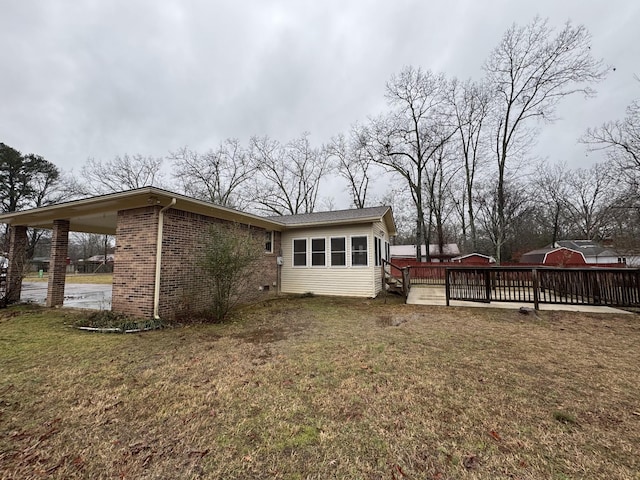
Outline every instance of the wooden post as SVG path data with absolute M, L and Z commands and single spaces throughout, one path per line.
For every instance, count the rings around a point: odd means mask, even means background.
M 539 287 L 538 282 L 537 269 L 533 267 L 532 272 L 533 289 L 534 303 L 534 308 L 535 310 L 539 310 Z
M 408 266 L 402 269 L 403 291 L 405 298 L 409 296 L 408 295 L 410 288 L 410 267 Z
M 450 271 L 448 267 L 445 270 L 445 282 L 446 302 L 446 306 L 450 306 L 450 282 L 449 275 Z
M 486 270 L 485 268 L 485 288 L 486 302 L 489 303 L 491 302 L 491 271 L 488 267 Z

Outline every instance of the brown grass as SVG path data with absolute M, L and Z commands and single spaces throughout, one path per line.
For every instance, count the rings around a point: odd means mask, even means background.
M 66 275 L 65 280 L 67 283 L 82 284 L 112 284 L 112 273 L 83 274 L 75 274 L 71 273 Z M 24 278 L 24 282 L 48 282 L 48 276 L 46 273 L 42 278 L 36 273 L 31 273 Z
M 68 328 L 78 313 L 21 307 L 0 313 L 0 478 L 274 478 L 451 479 L 458 478 L 561 479 L 578 478 L 639 479 L 640 401 L 638 382 L 640 327 L 637 316 L 540 312 L 539 319 L 508 310 L 419 307 L 350 299 L 306 298 L 277 300 L 243 310 L 227 325 L 199 325 L 135 335 L 91 335 Z

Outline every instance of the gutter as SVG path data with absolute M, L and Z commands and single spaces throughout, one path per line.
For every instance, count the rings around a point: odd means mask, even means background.
M 159 320 L 159 304 L 160 288 L 161 266 L 163 228 L 164 212 L 176 204 L 177 200 L 174 196 L 170 203 L 159 211 L 158 222 L 156 257 L 155 274 L 154 297 L 154 306 L 153 315 L 155 320 Z

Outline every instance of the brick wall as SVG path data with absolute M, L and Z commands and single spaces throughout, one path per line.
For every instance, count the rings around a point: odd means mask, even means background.
M 210 224 L 225 222 L 218 219 L 175 209 L 168 209 L 164 213 L 159 314 L 161 318 L 171 320 L 181 311 L 199 312 L 209 307 L 210 294 L 206 276 L 199 266 L 202 255 L 202 243 Z M 112 310 L 145 318 L 151 318 L 153 314 L 156 248 L 159 206 L 143 208 L 118 212 L 116 248 L 114 267 Z M 265 254 L 250 280 L 252 287 L 244 302 L 265 294 L 258 288 L 268 286 L 270 294 L 276 291 L 277 272 L 276 259 L 280 252 L 280 233 L 275 231 L 273 254 Z M 264 230 L 255 229 L 258 233 Z
M 150 319 L 153 315 L 153 300 L 154 292 L 157 232 L 159 206 L 150 206 L 142 208 L 122 211 L 118 212 L 116 232 L 116 246 L 113 279 L 112 302 L 112 311 Z
M 202 247 L 208 228 L 215 223 L 226 223 L 222 220 L 175 209 L 165 211 L 161 275 L 160 314 L 162 318 L 171 319 L 179 312 L 199 312 L 210 306 L 210 287 L 207 276 L 200 267 L 202 256 Z M 250 288 L 241 301 L 250 301 L 265 294 L 264 286 L 268 286 L 270 294 L 276 291 L 277 271 L 276 260 L 280 247 L 280 236 L 277 231 L 274 237 L 273 254 L 265 254 L 260 263 L 254 268 L 252 278 L 248 279 Z M 257 236 L 265 230 L 255 228 Z

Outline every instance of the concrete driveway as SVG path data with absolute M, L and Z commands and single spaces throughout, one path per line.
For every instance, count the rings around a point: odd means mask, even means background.
M 406 303 L 417 305 L 446 305 L 446 294 L 444 286 L 412 286 L 409 293 Z M 598 313 L 618 313 L 625 314 L 631 312 L 604 306 L 578 305 L 554 304 L 539 304 L 540 310 L 557 311 L 589 312 Z M 455 306 L 518 309 L 522 307 L 533 308 L 533 303 L 519 302 L 494 302 L 488 303 L 451 300 L 449 306 Z
M 111 310 L 112 285 L 108 284 L 75 284 L 67 283 L 65 287 L 64 307 L 70 307 L 100 310 Z M 30 302 L 44 305 L 46 301 L 47 291 L 47 282 L 23 282 L 22 286 L 21 301 L 26 302 Z

